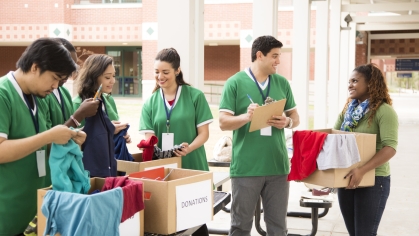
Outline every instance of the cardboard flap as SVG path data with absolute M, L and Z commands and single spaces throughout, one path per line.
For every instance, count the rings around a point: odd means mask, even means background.
M 157 168 L 149 170 L 137 172 L 129 174 L 129 177 L 133 178 L 137 178 L 142 179 L 142 178 L 154 180 L 163 180 L 165 177 L 165 168 L 163 167 L 159 167 L 161 168 Z

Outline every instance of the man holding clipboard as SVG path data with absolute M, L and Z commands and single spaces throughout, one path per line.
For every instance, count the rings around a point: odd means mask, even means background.
M 261 195 L 267 229 L 267 235 L 287 235 L 286 219 L 289 191 L 289 184 L 286 179 L 289 172 L 289 162 L 285 144 L 284 129 L 296 127 L 299 123 L 299 118 L 290 85 L 286 79 L 276 73 L 276 68 L 280 63 L 280 54 L 282 43 L 271 36 L 262 36 L 255 39 L 252 45 L 252 62 L 251 67 L 237 73 L 228 79 L 224 87 L 219 108 L 220 112 L 219 121 L 221 130 L 233 130 L 233 152 L 230 170 L 232 185 L 231 227 L 229 235 L 250 235 L 254 213 L 258 199 Z M 285 99 L 284 111 L 286 116 L 275 115 L 266 121 L 267 127 L 251 132 L 249 130 L 255 109 L 264 104 L 268 97 L 277 101 Z

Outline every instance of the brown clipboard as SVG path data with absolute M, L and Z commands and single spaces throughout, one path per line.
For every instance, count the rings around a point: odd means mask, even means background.
M 271 116 L 281 116 L 283 113 L 284 108 L 286 101 L 286 99 L 281 99 L 283 100 L 276 101 L 267 105 L 257 107 L 254 111 L 252 118 L 251 124 L 250 125 L 249 132 L 252 132 L 264 128 L 268 127 L 267 121 L 273 117 Z

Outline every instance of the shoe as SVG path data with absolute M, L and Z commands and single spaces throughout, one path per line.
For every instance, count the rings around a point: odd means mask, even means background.
M 34 217 L 34 218 L 29 224 L 25 230 L 24 233 L 25 236 L 37 236 L 37 216 Z

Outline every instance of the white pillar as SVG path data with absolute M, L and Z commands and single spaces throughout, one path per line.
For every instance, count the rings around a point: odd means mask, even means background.
M 331 6 L 330 25 L 330 64 L 329 62 L 330 69 L 329 84 L 328 91 L 329 89 L 328 104 L 328 116 L 327 127 L 333 127 L 340 111 L 342 110 L 344 104 L 339 104 L 339 85 L 340 69 L 339 71 L 340 63 L 340 42 L 341 20 L 341 10 L 342 0 L 332 0 L 330 6 Z
M 181 67 L 185 80 L 193 86 L 199 89 L 203 90 L 204 74 L 204 35 L 203 31 L 204 25 L 203 17 L 204 11 L 204 0 L 158 0 L 158 26 L 159 30 L 158 43 L 158 51 L 164 48 L 173 47 L 178 51 L 181 59 Z
M 355 67 L 356 41 L 356 23 L 350 23 L 349 27 L 341 29 L 341 56 L 340 67 L 339 90 L 339 104 L 342 104 L 341 107 L 346 103 L 348 96 L 348 80 L 351 73 Z M 343 16 L 347 14 L 343 14 Z
M 293 22 L 293 34 L 292 57 L 292 88 L 298 111 L 300 118 L 300 125 L 296 128 L 301 129 L 308 129 L 308 116 L 309 84 L 309 76 L 310 70 L 309 66 L 310 50 L 310 26 L 311 4 L 311 0 L 299 0 L 297 1 L 293 1 L 294 5 Z
M 278 32 L 277 34 L 278 28 L 277 24 L 278 20 L 278 0 L 258 0 L 253 2 L 253 16 L 252 20 L 253 32 L 253 37 L 254 39 L 260 36 L 266 35 L 270 35 L 277 38 Z
M 329 73 L 329 26 L 328 28 L 329 20 L 329 4 L 330 0 L 326 0 L 317 2 L 316 19 L 316 34 L 315 57 L 315 80 L 314 103 L 314 129 L 327 128 L 327 97 Z

